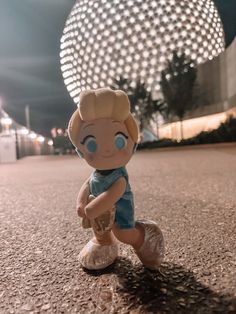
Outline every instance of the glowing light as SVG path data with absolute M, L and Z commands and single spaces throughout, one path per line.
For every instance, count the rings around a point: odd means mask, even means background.
M 39 136 L 38 135 L 37 140 L 39 143 L 44 143 L 45 139 L 43 136 Z
M 210 131 L 219 127 L 219 125 L 227 119 L 227 114 L 226 112 L 222 112 L 217 114 L 209 115 L 202 117 L 190 119 L 187 119 L 183 121 L 184 134 L 184 138 L 187 138 L 195 136 L 201 132 L 204 131 Z M 159 130 L 159 134 L 160 138 L 165 138 L 180 139 L 180 133 L 179 122 L 175 122 L 173 123 L 165 124 L 161 126 Z
M 8 127 L 13 123 L 12 119 L 8 117 L 3 117 L 5 118 L 1 118 L 1 120 L 0 120 L 2 125 Z
M 32 139 L 36 139 L 37 137 L 37 135 L 36 134 L 32 132 L 32 133 L 29 134 L 29 137 Z
M 53 146 L 53 141 L 51 140 L 49 140 L 47 144 L 50 146 Z
M 29 130 L 27 128 L 23 128 L 21 129 L 17 132 L 23 135 L 28 135 L 29 134 Z
M 159 81 L 160 73 L 173 50 L 185 52 L 199 64 L 220 54 L 224 49 L 224 34 L 222 24 L 214 4 L 213 0 L 196 0 L 188 1 L 166 0 L 129 0 L 125 1 L 115 0 L 103 0 L 99 1 L 85 0 L 77 0 L 66 23 L 61 41 L 61 68 L 67 89 L 77 104 L 80 91 L 89 88 L 95 88 L 110 85 L 113 78 L 123 74 L 129 79 L 136 79 L 141 76 L 145 81 L 149 90 L 159 90 Z M 155 71 L 149 71 L 155 65 Z

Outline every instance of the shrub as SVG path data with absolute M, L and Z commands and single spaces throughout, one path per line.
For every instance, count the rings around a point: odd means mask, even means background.
M 217 143 L 228 142 L 232 142 L 236 141 L 236 118 L 235 118 L 231 116 L 229 118 L 216 129 L 211 131 L 204 131 L 200 133 L 194 137 L 188 139 L 184 139 L 179 142 L 175 140 L 167 139 L 163 139 L 156 141 L 151 142 L 147 142 L 139 144 L 138 149 L 153 148 L 167 147 L 180 146 L 188 145 L 205 144 Z

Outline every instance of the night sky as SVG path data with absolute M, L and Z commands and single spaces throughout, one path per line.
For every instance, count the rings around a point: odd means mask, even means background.
M 59 55 L 60 49 L 60 39 L 64 26 L 65 21 L 75 1 L 76 0 L 0 0 L 0 96 L 3 101 L 3 107 L 18 123 L 25 124 L 24 113 L 24 107 L 30 104 L 31 120 L 31 128 L 35 131 L 44 135 L 49 135 L 51 127 L 66 127 L 71 114 L 76 108 L 67 91 L 64 85 L 60 69 Z M 226 46 L 230 44 L 236 34 L 236 0 L 215 0 L 223 22 L 226 36 Z

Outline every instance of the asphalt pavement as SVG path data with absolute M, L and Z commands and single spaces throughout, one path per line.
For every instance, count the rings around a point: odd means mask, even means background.
M 114 265 L 103 271 L 87 272 L 80 268 L 77 259 L 79 251 L 91 237 L 91 232 L 82 228 L 75 211 L 75 202 L 78 191 L 82 183 L 93 171 L 86 163 L 75 156 L 45 156 L 27 157 L 14 164 L 0 164 L 0 314 L 15 313 L 129 313 L 133 314 L 144 313 L 236 313 L 236 144 L 170 149 L 163 149 L 137 152 L 127 167 L 131 185 L 135 196 L 136 218 L 147 218 L 157 221 L 164 234 L 166 245 L 166 257 L 160 271 L 152 272 L 142 266 L 130 247 L 120 245 L 120 257 Z

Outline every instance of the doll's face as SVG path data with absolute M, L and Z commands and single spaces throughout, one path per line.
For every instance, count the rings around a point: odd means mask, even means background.
M 126 165 L 130 159 L 133 153 L 134 142 L 130 136 L 124 123 L 116 121 L 110 118 L 102 118 L 87 122 L 83 122 L 78 136 L 78 147 L 87 163 L 94 168 L 100 170 L 106 170 L 118 168 Z

